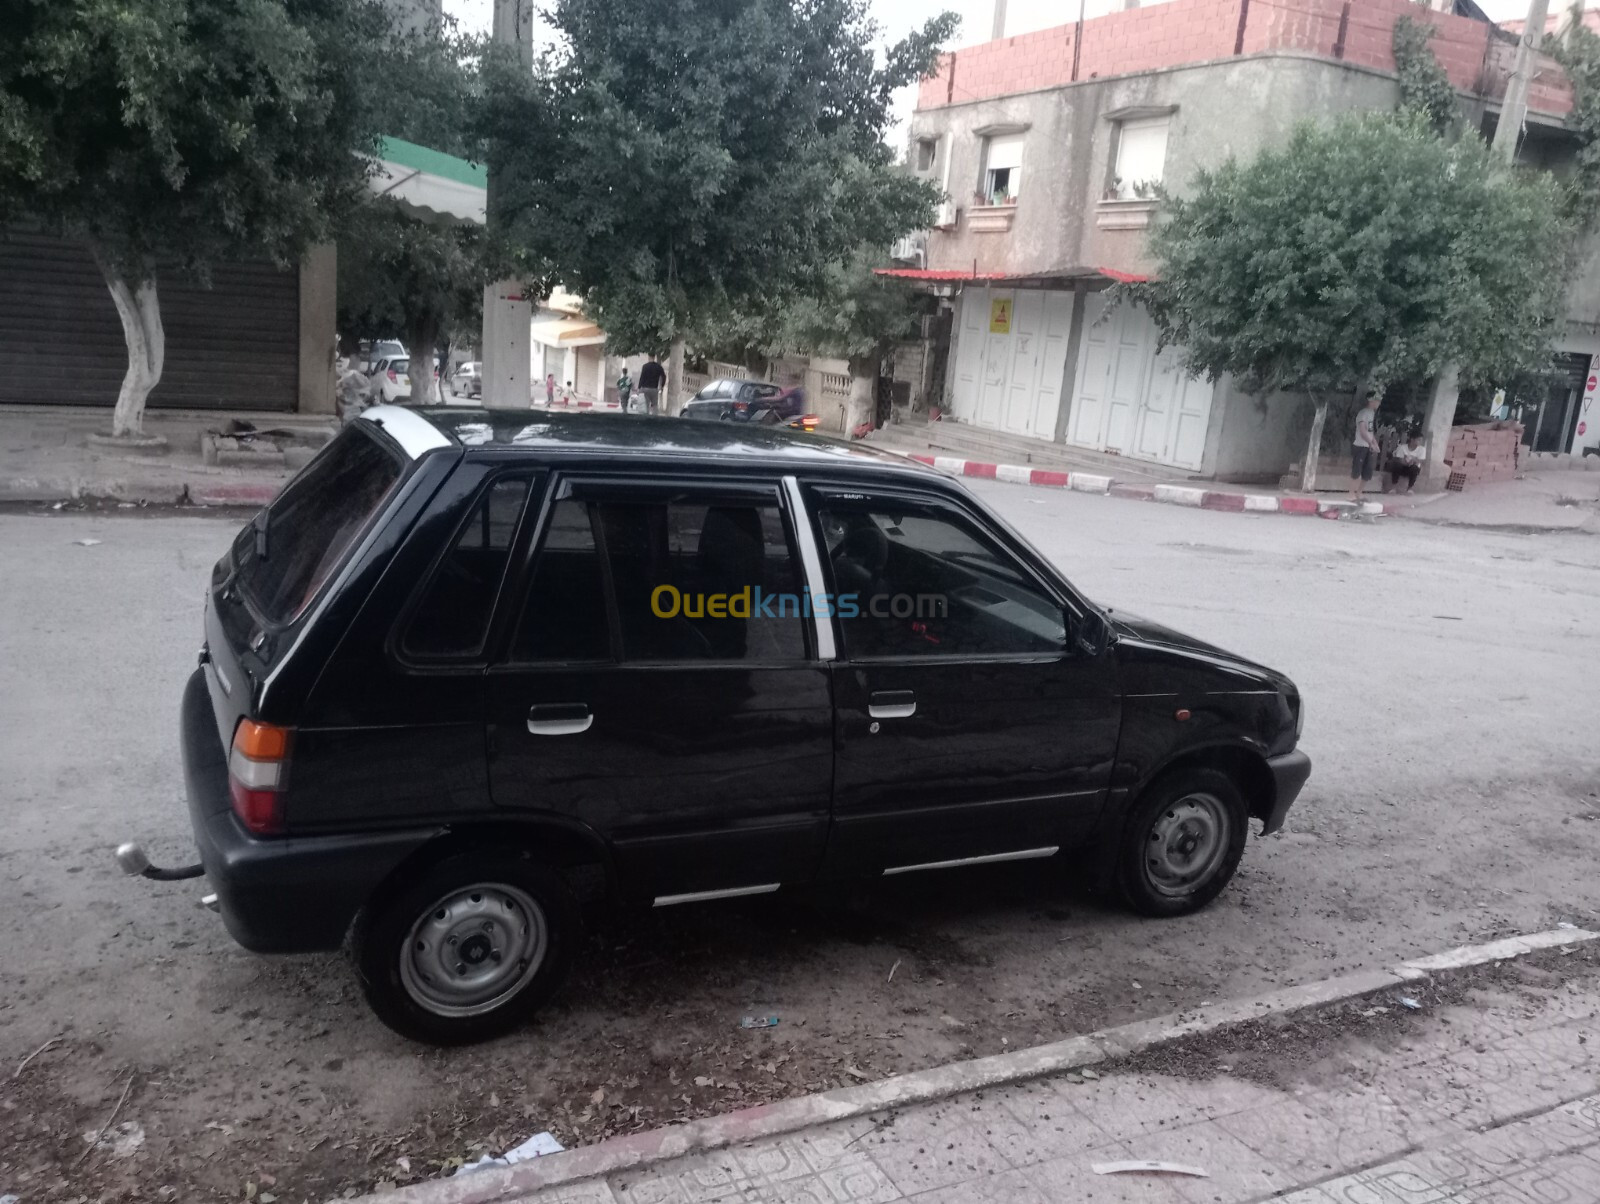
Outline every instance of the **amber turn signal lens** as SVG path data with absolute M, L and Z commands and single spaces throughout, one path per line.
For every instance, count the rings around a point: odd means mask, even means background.
M 240 721 L 234 735 L 233 748 L 252 760 L 281 760 L 286 756 L 291 729 L 245 719 Z

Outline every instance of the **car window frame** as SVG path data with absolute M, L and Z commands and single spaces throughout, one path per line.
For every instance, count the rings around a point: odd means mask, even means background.
M 393 663 L 410 672 L 470 669 L 482 669 L 489 661 L 489 651 L 494 645 L 500 612 L 504 608 L 509 584 L 517 578 L 524 543 L 530 532 L 529 516 L 543 492 L 550 471 L 545 466 L 508 464 L 490 468 L 461 505 L 461 512 L 406 599 L 385 641 L 388 654 Z M 491 601 L 483 639 L 476 651 L 454 655 L 418 656 L 406 649 L 405 638 L 424 597 L 485 498 L 499 482 L 509 479 L 526 479 L 530 485 L 508 547 L 508 559 Z
M 1040 571 L 1034 556 L 1025 554 L 1026 545 L 1007 528 L 997 525 L 989 516 L 948 493 L 897 484 L 882 485 L 810 480 L 803 482 L 808 517 L 830 598 L 839 595 L 820 518 L 830 499 L 855 507 L 897 503 L 936 512 L 944 511 L 969 523 L 1007 555 L 1023 577 L 1056 603 L 1062 613 L 1064 636 L 1062 648 L 1056 652 L 942 652 L 876 656 L 852 655 L 839 616 L 830 614 L 838 662 L 853 665 L 906 665 L 942 663 L 993 664 L 1050 663 L 1079 658 L 1085 653 L 1078 636 L 1086 613 L 1083 602 L 1050 575 Z
M 695 503 L 709 494 L 776 506 L 782 519 L 796 578 L 804 589 L 816 588 L 807 558 L 806 539 L 811 537 L 811 520 L 782 475 L 694 475 L 679 473 L 598 472 L 588 469 L 552 470 L 543 492 L 536 523 L 530 524 L 513 590 L 502 593 L 490 640 L 493 648 L 487 667 L 496 672 L 591 668 L 666 671 L 707 668 L 765 670 L 817 665 L 832 659 L 832 651 L 815 621 L 800 617 L 804 645 L 800 657 L 780 660 L 701 658 L 630 660 L 623 656 L 621 626 L 612 572 L 602 528 L 591 519 L 605 593 L 610 660 L 535 661 L 511 659 L 515 624 L 520 620 L 555 507 L 564 500 L 581 500 L 587 503 L 646 498 L 672 500 L 667 494 L 688 494 Z

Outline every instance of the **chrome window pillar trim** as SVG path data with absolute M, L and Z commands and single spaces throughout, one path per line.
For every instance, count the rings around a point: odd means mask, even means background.
M 791 475 L 782 477 L 783 488 L 793 513 L 801 562 L 809 592 L 814 600 L 827 596 L 827 587 L 813 525 L 798 478 Z M 838 659 L 831 615 L 821 615 L 813 601 L 812 616 L 818 661 L 829 662 Z

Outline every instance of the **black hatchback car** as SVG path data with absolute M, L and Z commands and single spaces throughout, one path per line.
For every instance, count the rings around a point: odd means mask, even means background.
M 658 907 L 984 863 L 1060 857 L 1150 915 L 1187 913 L 1216 897 L 1237 869 L 1252 817 L 1274 831 L 1308 776 L 1297 689 L 1284 676 L 1160 626 L 1101 610 L 954 480 L 896 456 L 779 431 L 626 417 L 381 406 L 366 410 L 243 530 L 212 573 L 200 665 L 187 684 L 181 715 L 189 806 L 202 862 L 232 936 L 258 952 L 350 949 L 369 1004 L 394 1030 L 429 1042 L 467 1041 L 508 1029 L 555 989 L 573 957 L 586 908 L 601 901 Z

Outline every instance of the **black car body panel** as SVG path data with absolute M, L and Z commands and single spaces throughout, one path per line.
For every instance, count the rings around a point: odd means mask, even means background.
M 955 480 L 901 457 L 825 438 L 743 425 L 451 407 L 408 411 L 376 406 L 339 439 L 377 438 L 405 462 L 382 506 L 291 620 L 275 625 L 255 609 L 229 553 L 215 571 L 204 624 L 208 652 L 185 692 L 181 727 L 195 837 L 231 933 L 250 949 L 286 951 L 337 947 L 358 911 L 440 841 L 510 840 L 564 866 L 595 866 L 610 897 L 656 904 L 969 861 L 1111 848 L 1134 799 L 1156 776 L 1186 762 L 1225 765 L 1239 775 L 1253 814 L 1275 829 L 1310 771 L 1298 741 L 1299 695 L 1283 675 L 1158 625 L 1099 609 Z M 842 591 L 819 516 L 824 504 L 947 512 L 984 534 L 1013 580 L 1054 611 L 1062 642 L 1048 653 L 980 655 L 924 649 L 920 655 L 851 660 L 839 622 L 806 620 L 804 646 L 785 658 L 634 661 L 620 654 L 613 598 L 610 655 L 591 660 L 519 659 L 513 647 L 559 505 L 663 506 L 685 497 L 709 507 L 699 525 L 701 569 L 712 510 L 758 507 L 772 521 L 770 554 L 804 565 L 808 587 Z M 230 807 L 228 743 L 244 718 L 291 728 L 282 835 L 252 835 Z M 423 653 L 410 642 L 437 582 L 457 609 L 483 608 L 478 642 L 444 657 Z M 490 497 L 517 497 L 515 513 L 490 531 Z

